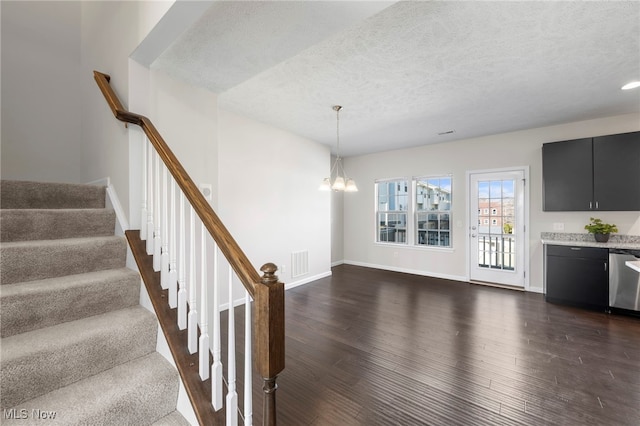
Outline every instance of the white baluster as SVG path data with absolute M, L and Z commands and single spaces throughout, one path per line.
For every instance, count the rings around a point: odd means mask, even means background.
M 179 288 L 178 293 L 178 309 L 177 314 L 178 328 L 183 331 L 187 325 L 187 294 L 185 277 L 186 279 L 186 264 L 185 266 L 186 250 L 185 244 L 186 236 L 186 229 L 184 205 L 185 204 L 184 195 L 180 190 L 179 209 L 179 218 L 180 222 L 179 227 L 180 231 L 179 250 L 179 265 L 178 270 L 179 274 L 178 283 Z
M 140 240 L 147 240 L 147 229 L 146 225 L 147 219 L 147 156 L 147 140 L 144 136 L 142 144 L 142 166 L 141 177 L 142 183 L 141 200 L 140 233 Z
M 223 382 L 222 378 L 223 368 L 221 360 L 220 324 L 219 295 L 218 264 L 218 250 L 216 245 L 214 252 L 214 256 L 213 271 L 214 269 L 213 296 L 213 361 L 211 374 L 212 380 L 212 405 L 217 412 L 223 405 L 223 390 L 222 386 Z
M 208 329 L 208 315 L 207 280 L 206 229 L 203 223 L 201 225 L 201 286 L 200 321 L 199 357 L 199 372 L 200 376 L 203 381 L 209 379 L 210 369 L 209 361 L 210 355 L 210 349 Z
M 162 167 L 162 194 L 161 235 L 161 286 L 164 290 L 169 288 L 169 264 L 170 259 L 168 247 L 169 239 L 168 223 L 169 221 L 169 198 L 168 175 L 168 168 L 163 164 Z
M 252 331 L 251 300 L 249 292 L 245 290 L 245 356 L 244 373 L 245 379 L 244 390 L 244 426 L 252 426 L 252 343 Z
M 190 262 L 188 283 L 189 299 L 188 328 L 188 349 L 190 354 L 197 352 L 197 334 L 198 330 L 197 324 L 196 284 L 196 278 L 195 267 L 196 263 L 195 242 L 195 213 L 193 207 L 190 205 L 190 251 L 189 262 Z
M 168 281 L 169 289 L 169 305 L 172 309 L 177 307 L 177 293 L 178 289 L 177 278 L 178 273 L 177 268 L 176 230 L 176 223 L 177 219 L 176 214 L 176 184 L 172 176 L 169 176 L 170 188 L 170 214 L 169 219 L 170 223 L 169 254 L 169 283 Z
M 236 370 L 235 347 L 235 322 L 233 296 L 233 271 L 230 265 L 229 267 L 228 291 L 229 293 L 228 326 L 228 391 L 226 399 L 226 424 L 236 426 L 238 421 L 237 410 L 238 405 L 236 387 Z M 249 387 L 247 390 L 252 391 Z
M 157 152 L 155 155 L 155 175 L 154 179 L 155 183 L 154 187 L 155 191 L 154 200 L 155 204 L 154 209 L 154 240 L 153 263 L 154 272 L 161 271 L 161 204 L 160 202 L 161 190 L 160 169 L 161 165 L 161 161 Z
M 149 143 L 147 153 L 147 194 L 148 198 L 147 207 L 147 218 L 146 220 L 147 230 L 146 249 L 147 255 L 152 255 L 154 250 L 154 197 L 153 160 L 154 156 L 153 154 L 154 150 L 153 146 Z

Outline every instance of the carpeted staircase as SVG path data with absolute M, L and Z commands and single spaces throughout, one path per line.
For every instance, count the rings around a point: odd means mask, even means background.
M 105 187 L 96 186 L 9 181 L 2 181 L 0 188 L 0 332 L 1 336 L 0 405 L 0 423 L 4 425 L 56 424 L 63 425 L 188 425 L 176 410 L 179 378 L 175 369 L 156 351 L 157 322 L 155 316 L 139 305 L 140 274 L 125 267 L 126 243 L 125 238 L 114 235 L 115 217 L 113 210 L 105 209 Z

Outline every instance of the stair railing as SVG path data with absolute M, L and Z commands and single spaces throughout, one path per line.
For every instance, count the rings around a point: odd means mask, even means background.
M 242 283 L 245 289 L 244 352 L 243 372 L 244 392 L 242 416 L 246 426 L 252 423 L 252 356 L 257 371 L 263 380 L 263 425 L 276 425 L 276 377 L 284 368 L 284 284 L 278 281 L 276 265 L 269 263 L 262 266 L 260 276 L 149 119 L 126 110 L 109 84 L 110 76 L 94 70 L 94 77 L 114 115 L 118 120 L 140 126 L 146 136 L 143 150 L 142 173 L 141 230 L 126 233 L 130 243 L 138 237 L 141 249 L 132 248 L 146 285 L 160 272 L 160 284 L 164 292 L 153 290 L 149 293 L 200 425 L 215 424 L 216 412 L 226 405 L 226 425 L 236 425 L 238 421 L 238 400 L 236 379 L 235 326 L 233 291 L 234 276 Z M 221 331 L 220 292 L 221 288 L 218 252 L 222 253 L 228 264 L 227 359 L 226 400 L 223 405 L 223 373 Z M 186 347 L 177 347 L 180 339 L 173 335 L 186 333 Z M 146 255 L 154 256 L 146 270 L 142 258 Z M 198 373 L 187 356 L 195 357 L 197 352 Z M 207 303 L 209 292 L 213 292 L 213 304 Z M 165 317 L 175 317 L 175 323 L 168 323 Z M 165 297 L 167 306 L 162 306 L 158 300 Z M 211 387 L 202 386 L 211 378 Z M 214 320 L 210 328 L 209 317 Z M 251 299 L 254 307 L 252 316 Z M 193 378 L 199 376 L 199 383 Z

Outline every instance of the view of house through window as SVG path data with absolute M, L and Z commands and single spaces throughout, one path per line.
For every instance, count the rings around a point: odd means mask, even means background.
M 407 220 L 409 197 L 409 182 L 406 180 L 389 180 L 376 182 L 377 216 L 377 242 L 407 243 Z
M 416 237 L 415 244 L 421 245 L 447 247 L 451 247 L 451 212 L 452 178 L 448 176 L 446 177 L 436 177 L 420 178 L 416 179 L 415 209 L 416 213 Z
M 451 247 L 451 222 L 452 180 L 451 176 L 415 178 L 412 182 L 406 179 L 376 181 L 376 203 L 377 242 L 409 244 L 421 246 Z M 413 223 L 408 231 L 408 213 L 411 209 L 414 213 Z

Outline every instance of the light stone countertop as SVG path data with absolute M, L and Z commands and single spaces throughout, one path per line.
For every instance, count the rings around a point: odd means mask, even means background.
M 608 242 L 604 243 L 596 242 L 593 234 L 585 233 L 563 233 L 541 232 L 541 240 L 543 244 L 571 246 L 588 247 L 611 249 L 623 249 L 640 250 L 640 236 L 630 235 L 626 235 L 612 234 Z
M 638 261 L 627 261 L 626 260 L 625 265 L 638 272 L 640 272 L 640 260 Z

